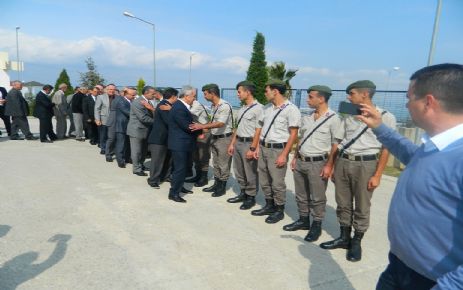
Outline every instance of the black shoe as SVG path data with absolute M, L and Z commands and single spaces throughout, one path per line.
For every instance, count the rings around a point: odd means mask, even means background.
M 171 178 L 172 177 L 168 176 L 166 178 L 161 181 L 164 182 L 169 182 L 170 184 L 171 180 Z
M 187 189 L 183 187 L 182 186 L 181 193 L 190 194 L 194 193 L 193 192 L 193 191 Z
M 84 142 L 85 140 L 85 138 L 76 138 L 75 140 L 80 142 Z
M 39 142 L 46 143 L 53 143 L 53 141 L 46 139 L 47 140 L 42 140 Z
M 143 165 L 142 166 L 142 170 L 144 171 L 148 171 L 151 170 L 147 167 Z
M 212 186 L 202 189 L 203 192 L 214 192 L 216 187 L 217 187 L 218 183 L 220 180 L 218 178 L 214 177 L 214 184 Z
M 226 187 L 227 181 L 225 180 L 226 181 L 219 180 L 217 185 L 214 191 L 211 195 L 213 197 L 218 197 L 222 196 L 226 194 Z
M 20 137 L 10 137 L 10 140 L 24 140 L 24 138 Z
M 106 156 L 106 162 L 113 162 L 113 160 L 111 156 Z
M 246 195 L 243 189 L 242 189 L 239 195 L 235 197 L 227 199 L 227 202 L 232 203 L 237 203 L 242 202 L 246 199 Z
M 330 250 L 339 248 L 348 249 L 350 245 L 351 237 L 351 227 L 349 226 L 341 226 L 340 229 L 340 237 L 334 240 L 322 243 L 320 246 L 321 248 Z
M 247 210 L 251 208 L 256 204 L 255 197 L 253 196 L 246 195 L 245 199 L 241 206 L 240 207 L 241 210 Z
M 354 236 L 351 240 L 351 244 L 349 249 L 348 249 L 346 258 L 348 261 L 355 262 L 360 261 L 362 257 L 362 254 L 361 241 L 364 235 L 364 233 L 359 232 L 355 231 Z
M 276 211 L 268 216 L 265 221 L 266 223 L 273 224 L 278 222 L 283 219 L 284 219 L 284 204 L 282 205 L 275 205 Z
M 173 195 L 175 196 L 169 195 L 169 200 L 172 200 L 179 203 L 186 203 L 187 201 L 178 195 Z
M 119 163 L 118 161 L 118 167 L 121 168 L 126 168 L 126 164 L 124 163 Z
M 309 230 L 310 228 L 310 218 L 307 216 L 300 216 L 300 218 L 296 221 L 290 224 L 283 226 L 283 230 L 288 231 L 305 230 Z
M 320 221 L 316 221 L 314 220 L 311 225 L 310 230 L 304 239 L 304 240 L 309 242 L 313 242 L 317 241 L 321 234 L 321 228 L 322 222 Z
M 144 172 L 134 172 L 133 174 L 140 176 L 146 176 L 148 175 Z
M 31 135 L 31 136 L 26 137 L 26 140 L 37 140 L 38 138 L 34 136 Z
M 105 153 L 105 150 L 101 150 L 100 153 L 101 155 L 105 155 L 106 151 Z
M 255 216 L 260 216 L 273 214 L 276 210 L 273 199 L 266 199 L 266 205 L 260 209 L 258 210 L 254 210 L 250 213 Z
M 157 183 L 156 182 L 152 183 L 148 182 L 148 183 L 152 188 L 159 189 L 160 187 L 161 186 Z
M 194 184 L 195 187 L 202 187 L 208 184 L 208 171 L 200 171 L 200 176 L 199 180 L 195 183 Z

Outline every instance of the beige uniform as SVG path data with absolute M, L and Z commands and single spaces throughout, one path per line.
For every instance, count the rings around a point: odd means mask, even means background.
M 214 175 L 217 178 L 222 181 L 227 181 L 229 177 L 230 173 L 231 162 L 232 160 L 227 151 L 228 145 L 230 144 L 233 127 L 233 111 L 230 104 L 222 99 L 221 98 L 217 106 L 211 106 L 212 115 L 210 123 L 219 122 L 226 124 L 223 127 L 211 129 L 211 149 L 213 161 Z
M 257 160 L 253 159 L 247 159 L 246 154 L 250 147 L 256 130 L 257 128 L 261 128 L 260 122 L 263 111 L 263 105 L 256 101 L 249 106 L 243 106 L 239 111 L 237 117 L 238 126 L 236 130 L 236 140 L 233 158 L 234 171 L 235 177 L 240 185 L 241 190 L 244 190 L 245 193 L 250 196 L 256 196 L 258 189 Z
M 196 172 L 203 171 L 207 172 L 209 168 L 209 161 L 211 156 L 210 149 L 210 134 L 208 131 L 204 133 L 204 138 L 197 138 L 197 146 L 192 155 L 193 162 L 195 163 L 195 168 Z M 209 122 L 209 113 L 205 106 L 200 103 L 199 101 L 195 100 L 191 107 L 191 114 L 192 112 L 194 122 L 205 124 Z
M 378 161 L 378 154 L 383 146 L 377 139 L 371 129 L 367 129 L 352 145 L 345 149 L 345 146 L 363 130 L 366 125 L 358 120 L 353 116 L 348 115 L 342 119 L 341 124 L 335 136 L 340 141 L 339 148 L 340 153 L 336 163 L 334 172 L 335 184 L 335 194 L 337 205 L 337 211 L 338 220 L 341 226 L 353 227 L 358 232 L 366 232 L 369 226 L 372 191 L 367 191 L 367 186 L 370 179 L 374 174 L 376 170 Z M 391 113 L 387 112 L 380 108 L 376 107 L 379 112 L 385 112 L 382 116 L 383 123 L 392 128 L 396 128 L 396 119 Z
M 284 205 L 286 200 L 286 185 L 284 181 L 287 169 L 287 164 L 279 169 L 274 163 L 283 150 L 290 135 L 290 128 L 300 128 L 301 116 L 299 109 L 293 104 L 287 100 L 284 104 L 279 107 L 269 104 L 265 106 L 260 123 L 262 127 L 260 139 L 260 148 L 258 164 L 260 184 L 266 199 L 272 199 L 276 205 Z
M 315 220 L 322 221 L 325 215 L 327 179 L 323 179 L 320 175 L 333 145 L 338 142 L 335 138 L 335 134 L 340 125 L 341 121 L 338 115 L 330 109 L 316 120 L 314 112 L 302 118 L 301 125 L 299 132 L 299 144 L 298 156 L 293 174 L 295 185 L 295 192 L 296 200 L 300 216 L 305 217 L 309 216 L 310 211 Z

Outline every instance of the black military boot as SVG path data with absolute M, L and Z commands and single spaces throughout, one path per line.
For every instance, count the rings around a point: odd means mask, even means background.
M 312 242 L 317 241 L 321 234 L 321 227 L 322 223 L 323 222 L 314 220 L 311 225 L 310 230 L 304 239 L 305 241 Z
M 218 184 L 215 189 L 214 192 L 210 195 L 213 197 L 219 197 L 225 195 L 226 191 L 226 187 L 227 181 L 218 180 Z
M 351 244 L 350 247 L 347 252 L 347 256 L 346 257 L 348 261 L 355 262 L 360 261 L 362 256 L 361 241 L 364 235 L 364 233 L 355 231 L 354 236 L 351 240 Z
M 199 178 L 197 182 L 195 183 L 194 184 L 195 187 L 202 187 L 208 184 L 208 171 L 200 171 L 199 174 Z
M 344 226 L 340 226 L 340 237 L 334 240 L 322 243 L 320 246 L 321 248 L 331 250 L 329 249 L 334 249 L 341 248 L 348 249 L 350 245 L 351 237 L 351 227 Z
M 255 198 L 256 197 L 245 194 L 245 199 L 244 201 L 240 207 L 241 210 L 247 210 L 251 208 L 256 204 Z
M 300 218 L 296 221 L 290 224 L 286 225 L 283 226 L 283 230 L 288 231 L 305 230 L 309 230 L 310 226 L 310 220 L 309 216 L 300 216 Z
M 255 216 L 260 216 L 273 214 L 276 210 L 273 199 L 266 199 L 266 205 L 260 209 L 251 211 L 251 214 Z
M 284 218 L 284 210 L 285 206 L 284 204 L 282 205 L 277 205 L 275 206 L 276 210 L 275 212 L 267 217 L 265 221 L 266 223 L 273 224 L 278 222 Z
M 220 180 L 216 177 L 214 177 L 214 182 L 212 186 L 202 189 L 203 192 L 214 192 L 215 188 L 217 187 L 218 183 Z
M 232 203 L 236 203 L 243 202 L 245 200 L 246 196 L 245 192 L 242 188 L 241 191 L 239 195 L 235 197 L 227 199 L 227 202 Z

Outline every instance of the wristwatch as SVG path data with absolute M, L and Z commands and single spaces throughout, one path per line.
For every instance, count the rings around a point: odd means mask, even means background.
M 256 151 L 256 147 L 250 147 L 250 149 L 249 150 L 253 152 Z

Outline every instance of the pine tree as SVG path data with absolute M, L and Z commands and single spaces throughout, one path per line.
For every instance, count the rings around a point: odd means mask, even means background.
M 141 78 L 138 80 L 137 87 L 137 91 L 139 96 L 143 95 L 142 94 L 142 91 L 146 84 L 146 83 L 143 78 Z
M 268 75 L 266 67 L 267 64 L 265 58 L 265 38 L 263 34 L 257 31 L 254 41 L 253 46 L 253 51 L 252 55 L 247 73 L 247 80 L 253 82 L 256 86 L 256 91 L 254 96 L 260 103 L 266 104 L 267 102 L 264 94 L 265 90 L 265 85 L 268 80 Z
M 64 92 L 66 96 L 74 93 L 74 90 L 70 82 L 70 79 L 65 68 L 64 70 L 64 67 L 56 81 L 54 89 L 55 92 L 58 91 L 59 88 L 58 88 L 60 84 L 65 83 L 67 86 L 67 90 Z
M 98 84 L 104 84 L 105 80 L 104 79 L 98 72 L 96 68 L 95 62 L 93 61 L 92 57 L 88 57 L 85 62 L 86 62 L 87 67 L 88 71 L 84 73 L 80 73 L 80 81 L 82 86 L 88 87 L 92 87 Z

